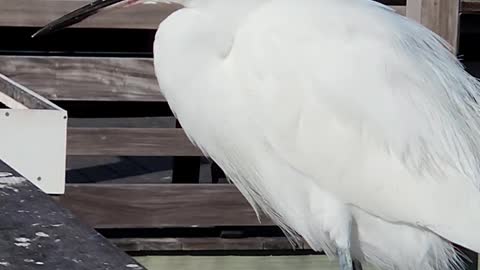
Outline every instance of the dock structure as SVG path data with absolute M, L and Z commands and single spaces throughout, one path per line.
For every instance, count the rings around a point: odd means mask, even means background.
M 34 40 L 29 38 L 38 28 L 86 3 L 90 0 L 0 0 L 0 33 L 10 37 L 0 44 L 0 72 L 37 93 L 68 112 L 68 124 L 66 140 L 67 169 L 65 193 L 51 198 L 26 181 L 2 189 L 2 211 L 13 214 L 6 220 L 0 220 L 2 226 L 0 240 L 8 257 L 0 259 L 0 263 L 23 266 L 38 263 L 65 263 L 60 267 L 47 269 L 66 269 L 81 259 L 84 263 L 92 255 L 91 263 L 100 263 L 105 253 L 104 263 L 110 259 L 119 263 L 109 268 L 95 268 L 98 264 L 86 269 L 135 269 L 135 262 L 112 246 L 109 242 L 128 252 L 198 252 L 211 251 L 223 253 L 250 252 L 311 254 L 310 248 L 304 242 L 294 250 L 278 228 L 265 218 L 260 222 L 253 210 L 234 186 L 228 183 L 219 167 L 202 157 L 200 151 L 191 144 L 176 121 L 159 89 L 153 70 L 152 47 L 155 31 L 161 21 L 179 7 L 164 5 L 140 5 L 92 18 L 74 27 Z M 459 48 L 461 14 L 476 14 L 480 12 L 480 0 L 379 0 L 401 14 L 417 20 L 445 38 L 457 53 Z M 77 249 L 78 257 L 67 253 L 65 243 Z M 33 196 L 36 202 L 28 205 L 32 209 L 20 208 L 24 202 L 33 200 L 29 196 Z M 61 240 L 52 244 L 51 254 L 44 250 L 53 238 Z M 40 255 L 33 257 L 32 248 L 36 245 Z M 91 228 L 95 228 L 111 241 L 107 241 Z M 6 167 L 2 171 L 18 174 Z M 14 249 L 7 251 L 6 247 L 13 243 Z M 69 224 L 65 226 L 51 227 L 56 224 Z M 56 252 L 59 258 L 50 258 Z
M 74 270 L 87 269 L 110 270 L 145 270 L 142 266 L 125 253 L 116 247 L 93 229 L 78 221 L 71 212 L 60 206 L 57 202 L 0 160 L 0 211 L 3 215 L 0 219 L 0 268 L 24 270 L 36 269 L 63 270 L 69 269 Z

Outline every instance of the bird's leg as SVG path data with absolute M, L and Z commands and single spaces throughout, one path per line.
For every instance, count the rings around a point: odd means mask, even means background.
M 337 250 L 339 261 L 340 266 L 340 270 L 353 270 L 353 263 L 349 249 L 345 248 L 338 248 Z
M 326 232 L 328 238 L 335 246 L 337 255 L 340 265 L 340 270 L 353 270 L 353 263 L 350 251 L 351 251 L 351 241 L 353 222 L 353 218 L 349 206 L 348 206 L 330 194 L 314 186 L 310 191 L 312 195 L 310 198 L 310 204 L 313 218 L 312 220 L 313 224 L 320 224 L 322 232 Z

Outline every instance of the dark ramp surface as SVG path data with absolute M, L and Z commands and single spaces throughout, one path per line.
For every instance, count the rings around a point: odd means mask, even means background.
M 33 269 L 66 270 L 86 269 L 91 270 L 145 270 L 136 261 L 115 247 L 94 230 L 76 220 L 71 213 L 57 204 L 50 196 L 45 194 L 28 181 L 23 178 L 0 160 L 0 269 L 11 269 L 28 270 Z

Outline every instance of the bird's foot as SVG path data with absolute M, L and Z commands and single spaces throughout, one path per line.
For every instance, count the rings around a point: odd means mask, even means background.
M 340 270 L 353 270 L 353 263 L 350 252 L 348 249 L 338 249 L 338 255 L 340 267 Z

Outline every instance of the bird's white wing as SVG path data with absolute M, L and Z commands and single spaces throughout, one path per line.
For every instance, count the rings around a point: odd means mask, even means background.
M 311 178 L 323 189 L 331 192 L 347 203 L 387 220 L 425 227 L 453 241 L 480 252 L 480 234 L 476 233 L 480 224 L 480 216 L 477 212 L 480 206 L 479 178 L 480 126 L 479 108 L 475 102 L 478 98 L 479 83 L 465 72 L 438 37 L 424 28 L 370 1 L 325 1 L 303 0 L 301 5 L 293 5 L 288 0 L 279 0 L 270 2 L 253 13 L 238 30 L 230 55 L 226 63 L 252 105 L 249 109 L 259 131 L 276 154 L 282 157 L 286 164 Z

